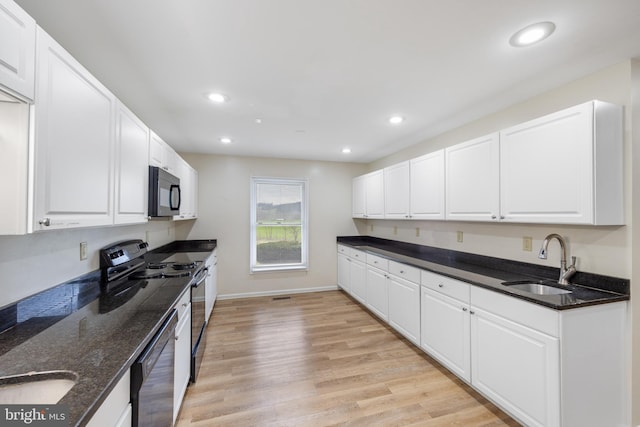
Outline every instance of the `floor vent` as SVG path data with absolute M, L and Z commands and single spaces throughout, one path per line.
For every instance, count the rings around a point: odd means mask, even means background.
M 273 301 L 282 300 L 287 300 L 292 298 L 289 296 L 283 296 L 281 297 L 273 297 L 272 299 Z

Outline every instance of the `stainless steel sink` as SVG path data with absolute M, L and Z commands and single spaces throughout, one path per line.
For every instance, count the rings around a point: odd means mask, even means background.
M 538 295 L 555 295 L 568 294 L 572 293 L 572 291 L 544 284 L 538 281 L 514 281 L 512 282 L 503 282 L 502 285 L 507 286 L 512 289 L 516 289 Z
M 44 372 L 32 372 L 20 375 L 0 377 L 0 401 L 4 404 L 55 404 L 61 400 L 76 383 L 78 379 L 78 375 L 71 371 L 48 371 Z

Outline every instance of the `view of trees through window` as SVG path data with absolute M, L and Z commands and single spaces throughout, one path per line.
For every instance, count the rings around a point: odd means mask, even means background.
M 300 265 L 305 263 L 303 244 L 305 239 L 304 232 L 304 181 L 296 180 L 271 180 L 265 179 L 254 183 L 255 199 L 254 203 L 255 215 L 255 241 L 255 267 L 263 267 L 283 265 Z

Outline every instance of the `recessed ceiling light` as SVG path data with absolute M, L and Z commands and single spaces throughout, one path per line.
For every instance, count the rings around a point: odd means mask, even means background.
M 229 100 L 228 99 L 225 95 L 224 95 L 220 93 L 211 93 L 207 95 L 207 97 L 210 101 L 218 103 L 223 103 Z
M 394 124 L 399 124 L 403 122 L 404 120 L 405 119 L 401 116 L 397 115 L 389 118 L 389 123 Z
M 258 118 L 256 118 L 255 121 L 256 124 L 260 124 L 262 123 L 262 119 Z
M 530 25 L 518 31 L 510 38 L 509 42 L 513 47 L 520 47 L 529 46 L 545 39 L 553 33 L 556 27 L 554 23 L 550 22 L 542 22 Z
M 351 153 L 351 149 L 347 147 L 346 147 L 342 149 L 342 153 L 344 154 L 348 154 Z
M 221 143 L 226 144 L 230 144 L 232 142 L 231 138 L 227 137 L 221 137 L 220 140 Z

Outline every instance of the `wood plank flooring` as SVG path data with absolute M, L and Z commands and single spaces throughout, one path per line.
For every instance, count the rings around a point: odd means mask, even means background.
M 289 300 L 265 297 L 217 301 L 207 332 L 207 346 L 197 383 L 189 386 L 177 423 L 177 427 L 224 426 L 330 426 L 342 425 L 365 426 L 437 426 L 490 427 L 519 425 L 505 414 L 340 291 L 290 295 Z

